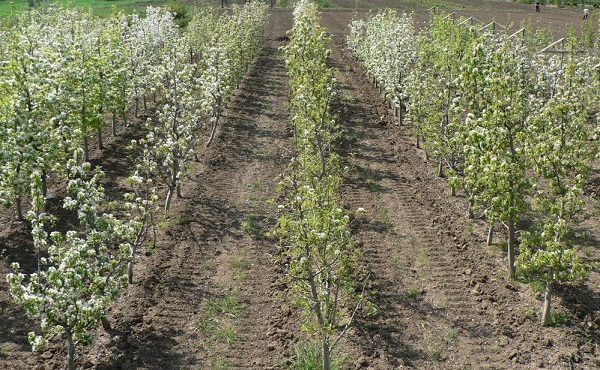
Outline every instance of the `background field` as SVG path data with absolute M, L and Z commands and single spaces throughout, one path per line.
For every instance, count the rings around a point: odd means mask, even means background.
M 166 1 L 156 0 L 79 0 L 75 1 L 69 0 L 60 0 L 55 3 L 85 7 L 91 7 L 97 15 L 109 14 L 115 8 L 123 9 L 127 11 L 139 10 L 149 5 L 155 5 L 167 3 Z M 28 1 L 26 0 L 0 0 L 0 16 L 7 16 L 15 12 L 20 12 L 29 8 Z

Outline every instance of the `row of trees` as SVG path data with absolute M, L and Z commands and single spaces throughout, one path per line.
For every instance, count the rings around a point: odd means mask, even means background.
M 112 302 L 133 278 L 133 266 L 137 251 L 153 228 L 160 193 L 166 191 L 165 210 L 169 209 L 174 192 L 180 193 L 180 185 L 198 146 L 204 122 L 217 120 L 260 47 L 267 16 L 267 6 L 252 2 L 223 15 L 200 10 L 185 33 L 179 30 L 172 13 L 159 8 L 147 8 L 145 17 L 117 15 L 104 19 L 93 18 L 89 13 L 53 7 L 29 12 L 11 20 L 11 27 L 2 31 L 0 50 L 0 198 L 5 205 L 15 205 L 19 217 L 30 224 L 38 259 L 36 272 L 22 271 L 17 263 L 7 277 L 12 295 L 40 325 L 40 333 L 30 333 L 29 339 L 35 350 L 43 350 L 54 337 L 61 336 L 68 342 L 68 367 L 73 370 L 76 344 L 90 344 L 95 329 L 105 318 Z M 127 180 L 128 193 L 108 199 L 102 182 L 103 172 L 89 164 L 88 139 L 95 132 L 102 148 L 102 129 L 112 120 L 112 133 L 116 135 L 118 118 L 128 125 L 143 107 L 149 117 L 145 122 L 143 139 L 131 143 L 136 150 L 135 171 Z M 78 222 L 67 232 L 55 231 L 56 218 L 46 207 L 48 179 L 57 185 L 66 182 L 68 195 L 63 200 L 63 209 L 76 214 Z M 22 203 L 26 198 L 31 202 L 25 213 Z M 147 108 L 150 100 L 154 105 L 155 115 Z M 203 28 L 202 22 L 209 23 L 215 27 Z
M 540 282 L 546 285 L 542 324 L 551 324 L 550 305 L 553 288 L 558 282 L 585 277 L 591 267 L 578 257 L 573 240 L 573 224 L 584 215 L 583 188 L 588 178 L 592 162 L 598 154 L 596 120 L 592 113 L 598 111 L 598 72 L 592 68 L 598 63 L 591 57 L 577 57 L 574 51 L 578 42 L 573 36 L 567 41 L 568 55 L 550 56 L 534 53 L 523 40 L 479 32 L 475 28 L 458 24 L 448 17 L 435 17 L 429 28 L 417 36 L 408 24 L 412 24 L 412 16 L 388 11 L 376 15 L 365 21 L 354 21 L 350 26 L 349 46 L 364 64 L 367 70 L 384 88 L 385 96 L 401 110 L 406 108 L 410 123 L 417 137 L 417 144 L 438 161 L 438 175 L 448 177 L 452 196 L 460 189 L 466 194 L 469 204 L 469 217 L 480 211 L 489 224 L 488 245 L 492 243 L 494 228 L 503 224 L 507 230 L 508 264 L 509 278 Z M 523 225 L 527 217 L 532 221 L 528 228 Z M 412 41 L 398 42 L 398 38 Z
M 304 329 L 315 336 L 320 344 L 323 369 L 331 369 L 332 353 L 351 322 L 361 302 L 361 297 L 357 300 L 354 292 L 356 260 L 352 244 L 348 213 L 343 209 L 339 196 L 343 172 L 339 157 L 335 151 L 335 145 L 340 136 L 340 129 L 329 108 L 335 95 L 333 72 L 326 64 L 329 53 L 325 29 L 319 23 L 318 6 L 310 0 L 300 0 L 294 8 L 294 24 L 288 44 L 283 48 L 291 86 L 290 114 L 294 135 L 293 157 L 282 183 L 283 196 L 277 230 L 285 251 L 290 258 L 290 277 L 297 300 L 304 309 Z

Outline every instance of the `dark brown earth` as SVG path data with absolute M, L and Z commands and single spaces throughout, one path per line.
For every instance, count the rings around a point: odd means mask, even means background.
M 340 0 L 321 17 L 333 36 L 331 63 L 337 68 L 339 98 L 334 107 L 347 134 L 341 151 L 350 170 L 341 196 L 349 210 L 366 209 L 352 224 L 357 247 L 362 254 L 361 269 L 370 272 L 372 299 L 379 311 L 374 317 L 359 317 L 343 344 L 342 352 L 347 358 L 344 368 L 394 369 L 399 368 L 438 369 L 490 368 L 499 369 L 561 368 L 584 369 L 600 368 L 600 274 L 595 273 L 582 285 L 563 287 L 555 307 L 570 319 L 561 327 L 540 328 L 537 319 L 541 297 L 526 285 L 507 283 L 501 232 L 494 247 L 485 247 L 485 226 L 482 220 L 468 220 L 464 197 L 450 197 L 446 181 L 435 176 L 434 163 L 426 161 L 406 126 L 399 126 L 345 46 L 344 35 L 355 12 L 339 7 L 352 7 L 355 1 Z M 295 345 L 301 337 L 298 315 L 288 296 L 285 266 L 273 241 L 264 234 L 273 227 L 277 177 L 289 162 L 291 144 L 287 127 L 288 80 L 279 47 L 285 42 L 285 32 L 291 28 L 292 12 L 278 9 L 271 16 L 263 53 L 255 62 L 231 104 L 213 146 L 205 150 L 183 189 L 184 199 L 176 199 L 170 217 L 162 221 L 156 246 L 146 246 L 136 267 L 134 284 L 125 292 L 110 314 L 111 331 L 99 329 L 97 342 L 78 359 L 84 368 L 113 369 L 202 369 L 217 368 L 252 369 L 285 368 L 293 358 Z M 41 356 L 30 353 L 25 334 L 35 328 L 29 325 L 20 308 L 10 302 L 4 279 L 0 280 L 0 369 L 62 368 L 64 349 L 59 345 Z M 509 16 L 513 22 L 533 16 L 558 30 L 567 22 L 577 22 L 578 14 L 569 10 L 546 9 L 538 16 L 523 6 L 508 3 L 455 0 L 470 15 L 487 19 Z M 9 262 L 18 261 L 30 269 L 35 256 L 27 229 L 20 223 L 10 221 L 12 212 L 0 213 L 0 275 L 7 273 Z M 126 132 L 119 140 L 109 143 L 106 150 L 92 152 L 96 162 L 106 168 L 109 189 L 118 189 L 131 164 L 131 155 L 124 146 L 136 133 Z M 600 259 L 600 219 L 594 216 L 579 226 L 592 246 L 582 251 L 588 259 Z M 404 1 L 374 0 L 358 2 L 363 11 L 384 6 L 401 6 Z M 425 21 L 423 9 L 416 16 Z M 482 2 L 488 9 L 476 10 Z

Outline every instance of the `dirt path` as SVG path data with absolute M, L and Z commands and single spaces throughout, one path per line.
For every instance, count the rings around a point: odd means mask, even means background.
M 390 369 L 405 366 L 419 368 L 533 368 L 553 366 L 566 367 L 580 362 L 585 369 L 597 365 L 598 340 L 585 337 L 593 333 L 582 325 L 564 328 L 540 328 L 534 313 L 539 310 L 539 302 L 528 286 L 507 284 L 502 246 L 486 248 L 484 242 L 485 226 L 481 220 L 468 220 L 465 198 L 450 197 L 446 180 L 435 177 L 435 164 L 425 160 L 422 152 L 415 148 L 413 139 L 406 127 L 395 125 L 396 120 L 383 104 L 376 90 L 346 49 L 344 39 L 345 25 L 327 12 L 322 18 L 334 36 L 332 62 L 339 70 L 339 120 L 349 133 L 344 153 L 352 173 L 346 180 L 343 198 L 350 209 L 365 208 L 367 213 L 354 221 L 354 232 L 358 247 L 363 254 L 360 263 L 373 277 L 374 302 L 380 309 L 376 316 L 359 319 L 347 343 L 347 350 L 356 361 L 356 367 L 369 367 L 375 369 Z
M 254 64 L 227 112 L 216 141 L 201 159 L 201 165 L 183 189 L 184 199 L 178 201 L 156 248 L 148 250 L 138 265 L 137 281 L 113 310 L 114 332 L 103 335 L 88 357 L 91 363 L 100 363 L 101 368 L 136 368 L 159 369 L 201 368 L 279 368 L 290 353 L 295 329 L 289 330 L 292 315 L 285 301 L 284 269 L 274 262 L 275 243 L 265 238 L 263 233 L 273 226 L 271 199 L 276 195 L 276 177 L 287 163 L 288 134 L 284 124 L 287 118 L 287 79 L 283 60 L 278 50 L 285 33 L 291 26 L 291 15 L 288 11 L 273 14 L 268 26 L 266 45 L 262 54 Z

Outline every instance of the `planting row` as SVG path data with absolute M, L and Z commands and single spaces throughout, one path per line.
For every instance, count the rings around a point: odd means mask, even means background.
M 542 315 L 543 325 L 551 324 L 550 307 L 553 289 L 558 283 L 585 277 L 594 266 L 579 257 L 573 227 L 584 215 L 583 190 L 598 152 L 597 113 L 600 107 L 600 71 L 594 69 L 598 62 L 597 58 L 578 54 L 578 40 L 572 35 L 567 39 L 565 52 L 552 56 L 534 52 L 530 44 L 519 38 L 480 31 L 465 24 L 458 24 L 448 17 L 439 16 L 418 36 L 414 33 L 412 16 L 384 10 L 366 20 L 354 21 L 350 26 L 348 45 L 376 82 L 389 103 L 398 110 L 402 123 L 403 112 L 407 111 L 407 120 L 417 136 L 417 145 L 438 161 L 438 175 L 448 177 L 452 195 L 463 191 L 469 203 L 469 218 L 480 213 L 489 223 L 488 245 L 492 243 L 494 230 L 503 224 L 507 231 L 509 278 L 538 283 L 545 285 L 545 300 Z
M 294 135 L 293 158 L 281 183 L 283 192 L 277 231 L 284 252 L 290 259 L 289 274 L 296 300 L 303 309 L 303 327 L 318 345 L 323 369 L 331 369 L 333 354 L 359 308 L 364 307 L 363 296 L 356 293 L 356 254 L 352 246 L 348 212 L 343 209 L 339 196 L 343 173 L 336 147 L 341 131 L 331 112 L 331 103 L 335 96 L 333 70 L 326 65 L 330 52 L 327 47 L 328 40 L 324 29 L 319 23 L 318 6 L 310 0 L 300 0 L 294 8 L 294 23 L 289 42 L 284 48 L 287 69 L 290 77 L 290 115 Z
M 14 272 L 7 277 L 12 295 L 41 329 L 28 335 L 35 350 L 44 350 L 50 340 L 58 336 L 68 343 L 68 368 L 74 368 L 76 344 L 89 344 L 99 323 L 107 324 L 106 316 L 112 302 L 132 278 L 137 250 L 154 228 L 159 198 L 166 192 L 164 209 L 168 210 L 174 194 L 180 194 L 181 184 L 198 149 L 204 122 L 212 124 L 211 141 L 223 109 L 261 46 L 267 15 L 267 7 L 256 1 L 222 15 L 207 10 L 196 13 L 185 32 L 178 29 L 173 14 L 159 8 L 147 8 L 145 18 L 118 14 L 106 19 L 96 19 L 88 13 L 52 7 L 29 12 L 10 20 L 11 26 L 1 31 L 0 58 L 0 199 L 5 206 L 15 205 L 18 216 L 30 225 L 37 261 L 35 271 L 20 268 L 19 264 L 13 263 Z M 102 181 L 103 172 L 89 164 L 88 138 L 96 131 L 99 148 L 103 147 L 102 128 L 112 120 L 112 133 L 116 134 L 119 116 L 125 125 L 133 124 L 143 105 L 146 118 L 140 140 L 132 142 L 135 168 L 125 185 L 127 193 L 107 196 Z M 63 216 L 51 214 L 47 206 L 48 182 L 60 193 L 62 184 L 67 183 L 61 214 L 73 214 L 77 220 L 66 232 Z M 22 204 L 24 200 L 30 200 L 29 207 Z M 151 100 L 154 110 L 147 109 Z

